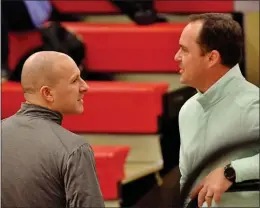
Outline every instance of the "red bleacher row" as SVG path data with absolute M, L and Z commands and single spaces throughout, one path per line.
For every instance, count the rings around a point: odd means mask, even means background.
M 185 23 L 159 24 L 148 26 L 140 26 L 133 24 L 88 24 L 83 22 L 61 23 L 67 28 L 74 31 L 82 37 L 86 45 L 86 51 L 85 64 L 89 70 L 101 72 L 176 72 L 179 67 L 173 58 L 179 47 L 178 43 L 181 32 L 185 25 Z M 9 66 L 11 70 L 17 65 L 23 56 L 39 46 L 41 46 L 42 42 L 39 32 L 35 31 L 34 32 L 18 33 L 10 33 L 10 51 Z
M 65 128 L 78 133 L 121 133 L 157 133 L 157 121 L 158 117 L 162 112 L 162 96 L 167 90 L 169 84 L 159 83 L 143 83 L 111 82 L 104 82 L 88 81 L 89 89 L 84 98 L 84 113 L 80 115 L 73 115 L 65 116 L 63 124 Z M 19 83 L 6 82 L 2 84 L 2 118 L 6 118 L 16 112 L 19 108 L 21 103 L 24 99 L 21 87 Z
M 193 0 L 185 0 L 179 1 L 171 0 L 173 1 L 167 0 L 155 0 L 155 7 L 158 12 L 165 13 L 172 13 L 179 12 L 177 13 L 186 12 L 192 13 L 199 12 L 234 12 L 234 0 L 216 0 L 218 1 L 204 0 L 199 1 Z M 89 13 L 87 14 L 96 13 L 119 13 L 119 10 L 108 0 L 97 0 L 75 1 L 70 1 L 52 0 L 53 4 L 56 6 L 59 11 L 66 13 Z
M 79 115 L 65 116 L 64 121 L 62 125 L 69 130 L 78 133 L 147 133 L 156 133 L 158 129 L 157 123 L 158 119 L 162 112 L 162 96 L 167 92 L 168 84 L 160 83 L 155 84 L 147 83 L 106 82 L 100 82 L 88 81 L 89 91 L 84 98 L 84 113 Z M 94 146 L 94 151 L 98 176 L 102 192 L 106 200 L 114 199 L 118 199 L 118 184 L 124 177 L 124 165 L 130 148 L 126 146 L 108 147 L 110 146 Z M 10 116 L 17 111 L 24 100 L 22 90 L 20 83 L 10 82 L 6 82 L 2 84 L 2 119 Z
M 177 63 L 173 61 L 173 55 L 178 51 L 178 40 L 185 23 L 158 24 L 147 26 L 140 26 L 133 24 L 109 24 L 109 28 L 107 24 L 88 24 L 80 22 L 72 23 L 63 23 L 63 25 L 79 34 L 83 39 L 86 45 L 86 51 L 85 64 L 89 70 L 103 72 L 176 72 L 178 69 Z M 186 11 L 201 12 L 209 11 L 220 12 L 233 12 L 233 1 L 175 1 L 171 2 L 162 0 L 163 1 L 156 1 L 156 6 L 160 12 Z M 42 44 L 40 34 L 36 31 L 32 32 L 20 33 L 10 33 L 10 49 L 9 68 L 13 70 L 23 56 Z M 82 13 L 101 12 L 116 12 L 116 9 L 110 1 L 106 0 L 72 1 L 58 1 L 52 0 L 56 7 L 62 12 Z

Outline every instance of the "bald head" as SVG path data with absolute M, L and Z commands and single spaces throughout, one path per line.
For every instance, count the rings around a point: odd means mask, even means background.
M 42 51 L 32 54 L 25 62 L 22 70 L 21 79 L 21 83 L 23 90 L 25 94 L 27 93 L 32 94 L 38 91 L 43 85 L 47 85 L 50 86 L 55 85 L 63 69 L 69 63 L 67 62 L 72 62 L 73 65 L 75 63 L 74 62 L 70 57 L 65 54 L 59 52 L 51 51 Z
M 86 82 L 80 77 L 80 71 L 74 60 L 65 54 L 57 52 L 51 51 L 41 51 L 43 52 L 38 52 L 29 57 L 24 64 L 23 71 L 22 69 L 21 83 L 24 91 L 24 95 L 26 102 L 32 104 L 44 107 L 62 114 L 75 114 L 82 113 L 84 109 L 83 102 L 83 98 L 88 89 Z

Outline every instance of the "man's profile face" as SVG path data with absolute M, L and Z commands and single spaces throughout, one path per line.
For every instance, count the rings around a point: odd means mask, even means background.
M 180 82 L 189 86 L 196 88 L 198 82 L 199 83 L 200 82 L 202 77 L 203 77 L 203 72 L 206 66 L 206 60 L 202 54 L 201 50 L 197 42 L 196 42 L 203 23 L 198 21 L 197 22 L 193 22 L 188 24 L 184 29 L 180 37 L 179 42 L 180 48 L 176 54 L 175 57 L 175 61 L 178 61 L 180 69 L 179 72 L 181 75 Z
M 52 104 L 52 108 L 57 111 L 65 115 L 66 114 L 79 114 L 83 112 L 84 111 L 83 100 L 84 94 L 88 91 L 88 87 L 85 81 L 81 79 L 80 75 L 80 71 L 77 66 L 73 61 L 69 60 L 65 59 L 67 60 L 64 60 L 60 67 L 57 71 L 57 80 L 58 78 L 56 85 L 52 88 L 53 96 L 54 100 Z

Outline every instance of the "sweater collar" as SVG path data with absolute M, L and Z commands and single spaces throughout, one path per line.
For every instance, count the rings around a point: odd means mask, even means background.
M 206 108 L 213 105 L 225 97 L 233 91 L 237 84 L 236 80 L 240 80 L 245 79 L 241 73 L 240 69 L 238 64 L 232 68 L 223 76 L 213 85 L 204 93 L 201 93 L 199 90 L 197 100 L 201 105 L 204 108 Z
M 17 113 L 17 115 L 25 115 L 30 117 L 41 118 L 51 121 L 52 121 L 60 125 L 61 125 L 63 117 L 61 113 L 57 112 L 41 106 L 33 104 L 26 103 L 22 103 L 20 110 Z

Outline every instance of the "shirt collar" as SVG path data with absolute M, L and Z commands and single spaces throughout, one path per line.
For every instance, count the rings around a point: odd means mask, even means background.
M 238 79 L 245 79 L 241 73 L 240 69 L 238 64 L 232 68 L 223 76 L 213 85 L 204 93 L 201 93 L 199 90 L 197 100 L 201 105 L 204 108 L 206 108 L 213 105 L 222 99 L 230 93 L 234 88 L 234 81 Z
M 22 103 L 20 110 L 15 114 L 20 115 L 25 115 L 30 117 L 41 118 L 51 121 L 52 121 L 60 125 L 61 125 L 63 117 L 61 113 L 53 111 L 47 108 L 37 105 L 26 103 Z

